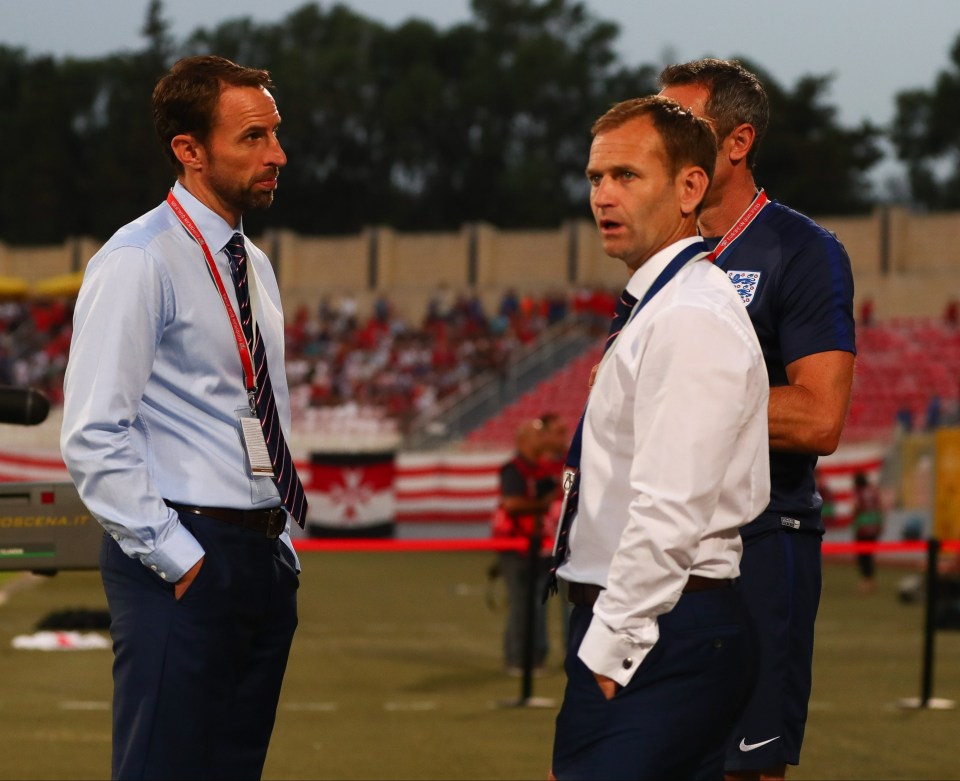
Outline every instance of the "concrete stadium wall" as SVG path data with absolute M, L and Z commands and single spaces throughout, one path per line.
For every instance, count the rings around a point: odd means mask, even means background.
M 444 287 L 454 294 L 475 291 L 489 308 L 494 307 L 505 289 L 536 294 L 578 286 L 621 288 L 628 276 L 622 262 L 605 256 L 591 221 L 577 220 L 549 230 L 504 231 L 488 224 L 470 224 L 455 232 L 401 233 L 385 227 L 371 227 L 356 235 L 328 237 L 303 236 L 287 231 L 270 231 L 256 241 L 274 260 L 288 312 L 304 304 L 312 310 L 325 297 L 334 300 L 345 293 L 355 297 L 360 312 L 366 312 L 376 296 L 386 294 L 400 313 L 418 322 L 430 297 Z M 857 307 L 871 298 L 878 318 L 940 315 L 949 300 L 960 299 L 960 213 L 916 214 L 901 208 L 881 208 L 867 217 L 821 217 L 817 220 L 838 235 L 850 255 L 854 271 Z M 82 268 L 100 246 L 91 239 L 78 238 L 57 247 L 21 248 L 0 244 L 0 275 L 20 277 L 31 283 Z
M 275 264 L 278 277 L 283 283 L 284 308 L 286 312 L 292 312 L 303 304 L 313 311 L 324 297 L 334 300 L 343 293 L 361 291 L 367 288 L 369 272 L 369 237 L 366 233 L 354 236 L 320 238 L 299 235 L 289 231 L 272 232 L 256 243 L 269 254 Z

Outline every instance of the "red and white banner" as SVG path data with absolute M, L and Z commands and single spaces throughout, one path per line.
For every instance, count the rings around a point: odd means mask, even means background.
M 499 467 L 511 457 L 510 451 L 479 454 L 434 453 L 399 453 L 393 461 L 381 459 L 367 464 L 345 464 L 341 457 L 313 459 L 314 463 L 298 461 L 297 468 L 305 487 L 310 505 L 309 519 L 355 524 L 375 523 L 394 518 L 397 522 L 484 523 L 490 520 L 498 500 Z M 0 482 L 70 481 L 67 471 L 57 452 L 22 455 L 0 450 Z
M 305 487 L 308 503 L 308 523 L 316 522 L 320 525 L 347 528 L 357 528 L 393 522 L 395 517 L 395 502 L 394 497 L 395 475 L 394 453 L 314 457 L 306 468 L 308 477 Z M 302 474 L 300 466 L 297 471 Z
M 396 522 L 489 523 L 498 502 L 499 492 L 499 468 L 513 455 L 508 451 L 477 454 L 447 453 L 411 453 L 398 455 L 396 495 L 397 505 Z
M 344 463 L 343 459 L 320 463 L 297 462 L 308 495 L 311 519 L 361 525 L 394 519 L 399 523 L 484 523 L 490 521 L 498 500 L 499 468 L 512 456 L 509 451 L 482 453 L 398 453 L 393 462 L 381 458 L 365 465 Z M 879 447 L 852 447 L 820 460 L 817 472 L 821 483 L 832 495 L 834 510 L 832 525 L 842 526 L 849 523 L 853 497 L 853 474 L 865 471 L 876 485 L 882 464 L 883 449 Z M 22 455 L 0 451 L 0 482 L 68 481 L 69 477 L 58 453 Z

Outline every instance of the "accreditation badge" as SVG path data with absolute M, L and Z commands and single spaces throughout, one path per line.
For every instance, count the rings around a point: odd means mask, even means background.
M 263 431 L 259 418 L 248 410 L 243 410 L 238 412 L 243 444 L 246 452 L 251 475 L 256 476 L 268 475 L 273 476 L 274 472 L 269 453 L 267 448 Z
M 565 467 L 563 474 L 563 496 L 553 545 L 552 556 L 556 558 L 561 534 L 565 527 L 564 521 L 566 517 L 569 497 L 577 471 L 569 467 Z

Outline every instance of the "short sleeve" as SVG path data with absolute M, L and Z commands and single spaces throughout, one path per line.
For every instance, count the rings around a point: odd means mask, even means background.
M 815 353 L 840 350 L 855 353 L 853 302 L 853 281 L 850 260 L 842 244 L 832 234 L 821 230 L 809 238 L 784 265 L 779 301 L 779 340 L 784 365 Z

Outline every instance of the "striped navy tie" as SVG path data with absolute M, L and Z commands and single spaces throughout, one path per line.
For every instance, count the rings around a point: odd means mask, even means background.
M 230 257 L 230 265 L 237 295 L 241 325 L 252 355 L 257 389 L 255 402 L 267 449 L 273 466 L 274 476 L 283 505 L 302 528 L 305 524 L 307 503 L 303 487 L 295 468 L 292 457 L 282 432 L 267 364 L 267 359 L 260 329 L 254 334 L 247 273 L 247 258 L 243 235 L 235 233 L 226 248 Z

